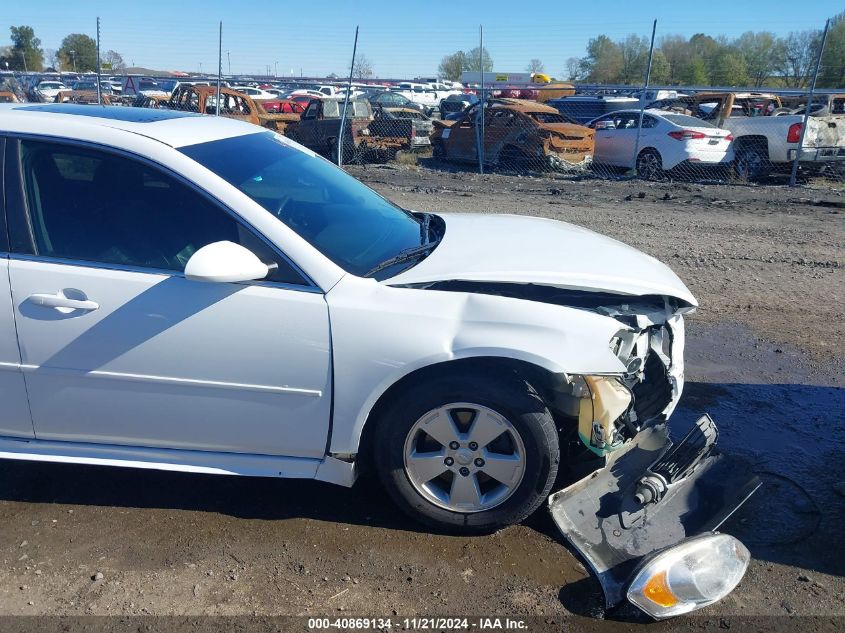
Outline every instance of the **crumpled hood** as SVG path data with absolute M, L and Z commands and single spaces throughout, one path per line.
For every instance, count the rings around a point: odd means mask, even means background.
M 404 272 L 383 282 L 390 285 L 400 285 L 452 280 L 527 283 L 571 289 L 608 292 L 626 295 L 664 295 L 677 298 L 694 306 L 698 305 L 695 298 L 675 273 L 660 261 L 618 241 L 578 226 L 550 219 L 511 215 L 465 214 L 438 214 L 446 223 L 445 237 L 435 250 L 421 262 Z

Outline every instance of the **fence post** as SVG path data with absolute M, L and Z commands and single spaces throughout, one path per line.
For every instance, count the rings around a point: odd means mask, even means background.
M 220 115 L 221 90 L 222 80 L 222 19 L 219 23 L 218 53 L 218 65 L 217 88 L 217 95 L 215 109 L 215 117 Z
M 338 152 L 337 159 L 337 165 L 341 168 L 343 160 L 344 134 L 344 128 L 348 105 L 351 92 L 351 86 L 353 77 L 355 60 L 357 49 L 359 26 L 356 25 L 355 37 L 354 40 L 352 57 L 347 85 L 347 89 L 345 97 L 339 129 L 339 133 L 337 143 Z
M 637 171 L 638 176 L 637 161 L 639 150 L 640 138 L 644 115 L 644 111 L 646 104 L 646 92 L 650 84 L 650 78 L 652 67 L 654 44 L 656 31 L 657 19 L 654 19 L 647 66 L 644 85 L 641 95 L 641 103 L 633 157 L 633 169 Z
M 102 106 L 101 77 L 101 70 L 100 47 L 100 18 L 96 17 L 96 43 L 97 65 L 97 103 Z
M 807 101 L 797 151 L 792 166 L 789 184 L 793 188 L 796 184 L 800 158 L 808 125 L 816 85 L 829 28 L 830 22 L 829 18 L 825 25 L 819 50 L 817 57 L 813 78 Z
M 484 173 L 484 115 L 485 105 L 484 82 L 484 60 L 483 37 L 483 25 L 479 25 L 479 57 L 480 79 L 480 100 L 478 122 L 476 126 L 477 148 L 479 171 L 480 175 Z

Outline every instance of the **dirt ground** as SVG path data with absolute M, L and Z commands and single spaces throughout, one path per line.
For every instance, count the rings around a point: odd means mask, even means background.
M 746 578 L 731 596 L 694 617 L 649 625 L 648 630 L 785 629 L 844 630 L 845 621 L 845 389 L 843 339 L 845 335 L 845 194 L 811 189 L 546 179 L 465 174 L 404 166 L 353 168 L 354 174 L 403 206 L 419 210 L 533 214 L 576 223 L 620 239 L 670 264 L 698 298 L 702 308 L 688 321 L 687 388 L 674 422 L 686 427 L 704 410 L 720 424 L 722 449 L 749 458 L 765 484 L 725 528 L 748 544 L 754 558 Z M 599 592 L 579 561 L 565 548 L 544 508 L 523 524 L 486 537 L 461 538 L 426 533 L 390 505 L 376 482 L 365 478 L 349 490 L 313 482 L 264 480 L 0 461 L 0 615 L 188 616 L 183 624 L 205 615 L 404 616 L 531 616 L 529 628 L 596 630 L 645 627 L 629 614 L 616 614 L 617 622 L 604 621 Z M 15 620 L 24 629 L 35 621 Z

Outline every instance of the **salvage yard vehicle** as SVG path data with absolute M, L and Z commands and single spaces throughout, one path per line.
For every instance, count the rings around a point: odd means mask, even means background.
M 268 112 L 262 106 L 262 102 L 257 102 L 247 95 L 228 88 L 221 88 L 220 116 L 247 122 L 283 133 L 300 123 L 299 105 L 292 103 L 289 108 L 278 108 L 282 111 Z M 166 108 L 204 114 L 215 114 L 217 110 L 217 87 L 213 86 L 182 84 L 170 96 Z M 280 103 L 276 100 L 269 103 Z
M 41 81 L 35 86 L 35 90 L 40 96 L 43 101 L 53 101 L 58 93 L 59 92 L 69 90 L 64 84 L 58 81 Z
M 346 105 L 346 119 L 343 126 L 343 141 L 339 140 L 345 100 L 326 98 L 312 100 L 301 117 L 299 124 L 285 135 L 319 154 L 329 157 L 336 164 L 341 145 L 343 149 L 343 162 L 384 162 L 394 157 L 398 151 L 417 149 L 426 144 L 422 139 L 428 138 L 426 121 L 418 121 L 405 117 L 388 118 L 380 114 L 377 119 L 367 99 L 351 99 Z M 416 139 L 416 130 L 420 130 L 420 140 Z
M 373 109 L 374 120 L 368 127 L 370 134 L 379 137 L 398 137 L 410 139 L 407 146 L 402 146 L 403 150 L 416 151 L 431 148 L 430 136 L 433 129 L 433 124 L 430 118 L 418 110 L 409 108 L 377 107 Z
M 566 537 L 596 572 L 611 606 L 627 599 L 656 618 L 686 612 L 722 598 L 738 584 L 748 563 L 748 551 L 735 538 L 714 532 L 760 482 L 714 448 L 717 428 L 705 415 L 677 445 L 669 440 L 667 423 L 684 385 L 684 319 L 698 304 L 683 282 L 664 264 L 613 239 L 558 221 L 518 216 L 414 212 L 398 207 L 319 156 L 274 132 L 240 121 L 176 111 L 18 103 L 0 107 L 0 147 L 5 195 L 0 202 L 0 373 L 0 458 L 254 476 L 309 478 L 351 486 L 360 468 L 373 468 L 396 505 L 436 530 L 482 533 L 522 520 L 546 501 L 562 464 L 593 473 L 552 496 L 551 513 Z
M 645 110 L 642 114 L 642 128 L 638 131 L 641 114 L 639 110 L 622 110 L 599 118 L 589 123 L 589 127 L 595 130 L 595 144 L 594 165 L 603 165 L 628 169 L 635 168 L 640 176 L 648 180 L 659 180 L 672 170 L 679 168 L 725 168 L 731 165 L 734 159 L 731 133 L 707 122 L 687 115 L 655 110 Z
M 415 109 L 425 114 L 428 114 L 428 108 L 412 101 L 402 94 L 396 92 L 381 90 L 365 91 L 361 96 L 369 101 L 373 108 L 381 107 L 402 108 L 406 108 Z
M 749 180 L 761 179 L 776 170 L 788 170 L 799 151 L 804 118 L 801 114 L 781 114 L 782 102 L 776 95 L 761 93 L 699 93 L 693 96 L 658 102 L 657 106 L 661 109 L 689 114 L 730 131 L 734 138 L 735 165 L 737 176 Z M 838 168 L 845 162 L 845 113 L 837 114 L 810 115 L 800 152 L 799 163 L 803 170 L 817 171 L 833 167 Z
M 594 132 L 588 128 L 570 122 L 551 107 L 534 102 L 512 99 L 491 99 L 485 108 L 484 137 L 484 162 L 505 169 L 521 169 L 525 168 L 562 170 L 588 167 L 592 159 L 594 144 Z M 434 157 L 442 160 L 462 162 L 474 162 L 478 160 L 477 132 L 479 104 L 465 110 L 463 116 L 456 120 L 435 120 L 431 139 Z

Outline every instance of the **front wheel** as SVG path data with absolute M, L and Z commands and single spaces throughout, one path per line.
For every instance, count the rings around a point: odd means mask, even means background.
M 554 421 L 543 401 L 527 383 L 519 379 L 452 377 L 414 386 L 385 410 L 376 430 L 374 457 L 381 480 L 394 501 L 413 518 L 442 530 L 467 533 L 488 532 L 520 521 L 537 509 L 548 495 L 557 473 L 559 461 L 558 438 Z

